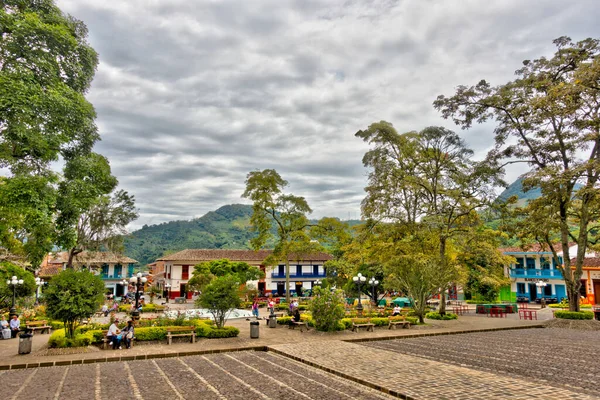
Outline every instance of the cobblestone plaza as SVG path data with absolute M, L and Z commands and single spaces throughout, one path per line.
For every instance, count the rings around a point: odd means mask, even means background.
M 8 398 L 63 399 L 289 399 L 382 399 L 395 397 L 421 399 L 595 399 L 599 392 L 595 389 L 598 364 L 593 358 L 600 353 L 596 332 L 584 332 L 539 328 L 420 337 L 405 337 L 401 339 L 356 341 L 330 340 L 303 340 L 301 335 L 295 343 L 267 345 L 264 351 L 239 351 L 182 357 L 163 354 L 153 359 L 110 362 L 94 362 L 84 359 L 82 364 L 0 371 L 0 384 Z

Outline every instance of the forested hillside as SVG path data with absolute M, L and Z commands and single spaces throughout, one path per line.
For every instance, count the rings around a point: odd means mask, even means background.
M 249 241 L 253 236 L 250 227 L 250 218 L 252 211 L 252 205 L 233 204 L 224 206 L 201 217 L 190 221 L 175 221 L 149 226 L 145 225 L 142 229 L 133 232 L 125 241 L 125 254 L 139 261 L 143 265 L 153 262 L 159 257 L 167 253 L 193 248 L 218 249 L 249 249 Z M 361 221 L 347 221 L 351 225 L 355 225 Z

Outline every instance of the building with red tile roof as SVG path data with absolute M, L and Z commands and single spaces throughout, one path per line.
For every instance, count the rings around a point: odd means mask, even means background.
M 214 249 L 188 249 L 161 257 L 154 263 L 150 264 L 154 272 L 154 280 L 163 291 L 170 284 L 170 298 L 181 297 L 191 298 L 192 294 L 187 288 L 187 283 L 191 277 L 195 265 L 205 262 L 222 259 L 228 259 L 235 262 L 245 262 L 250 265 L 258 267 L 265 272 L 265 278 L 253 283 L 255 283 L 260 293 L 265 294 L 271 293 L 279 295 L 285 295 L 285 267 L 283 262 L 276 266 L 265 266 L 264 261 L 268 256 L 272 254 L 272 250 L 262 250 L 256 251 L 248 250 Z M 331 255 L 321 252 L 298 256 L 290 255 L 290 291 L 300 293 L 304 290 L 312 288 L 316 281 L 326 277 L 324 266 L 325 262 L 332 259 Z

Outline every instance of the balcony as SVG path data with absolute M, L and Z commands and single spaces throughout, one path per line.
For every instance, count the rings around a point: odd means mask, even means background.
M 106 274 L 101 274 L 100 276 L 102 280 L 116 279 L 120 279 L 129 278 L 128 276 L 124 276 L 123 274 L 110 275 Z
M 549 278 L 562 279 L 563 277 L 560 271 L 556 269 L 520 269 L 514 268 L 516 269 L 510 269 L 510 278 Z
M 290 279 L 295 278 L 293 279 L 300 278 L 326 278 L 326 274 L 324 273 L 319 273 L 315 274 L 311 272 L 307 272 L 300 274 L 290 272 Z M 278 272 L 273 272 L 271 275 L 272 278 L 279 279 L 285 279 L 286 276 L 285 273 L 281 274 Z

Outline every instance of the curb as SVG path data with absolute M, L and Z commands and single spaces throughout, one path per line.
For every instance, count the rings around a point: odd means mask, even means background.
M 105 357 L 85 359 L 79 359 L 43 362 L 38 362 L 4 365 L 0 365 L 0 371 L 7 370 L 26 369 L 33 368 L 59 366 L 64 366 L 99 363 L 110 362 L 128 361 L 180 357 L 211 354 L 247 351 L 267 351 L 267 346 L 249 346 L 247 347 L 233 348 L 206 350 L 188 351 L 184 352 L 162 353 L 150 354 L 131 356 L 127 356 Z

